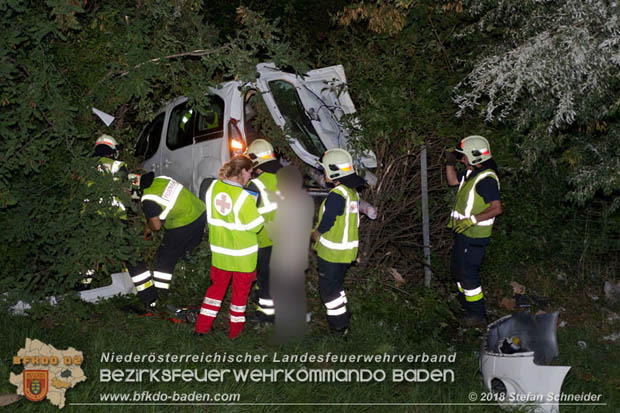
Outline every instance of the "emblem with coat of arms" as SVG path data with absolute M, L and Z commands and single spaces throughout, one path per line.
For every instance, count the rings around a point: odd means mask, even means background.
M 48 392 L 49 374 L 48 370 L 23 370 L 23 391 L 26 398 L 32 401 L 40 401 L 45 399 Z

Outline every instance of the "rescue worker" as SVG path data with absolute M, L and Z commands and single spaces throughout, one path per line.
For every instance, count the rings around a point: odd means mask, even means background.
M 365 182 L 354 170 L 352 159 L 348 152 L 339 148 L 329 149 L 324 155 L 321 162 L 327 182 L 335 185 L 321 205 L 319 211 L 318 223 L 312 234 L 312 238 L 315 242 L 314 247 L 318 256 L 319 288 L 321 299 L 326 308 L 328 323 L 333 333 L 344 336 L 348 333 L 350 314 L 347 304 L 347 298 L 343 288 L 343 283 L 346 272 L 351 263 L 356 260 L 358 251 L 359 204 L 360 200 L 357 189 L 363 186 Z
M 486 325 L 486 312 L 479 270 L 490 238 L 495 217 L 502 213 L 497 166 L 492 158 L 489 142 L 484 137 L 475 135 L 464 138 L 457 146 L 454 152 L 447 152 L 446 172 L 448 184 L 452 186 L 460 185 L 448 226 L 455 232 L 455 236 L 451 258 L 451 270 L 459 291 L 459 299 L 467 314 L 460 320 L 463 327 L 481 327 Z M 457 159 L 467 167 L 464 174 L 456 173 L 455 166 Z
M 156 255 L 156 263 L 155 270 L 151 273 L 144 262 L 140 262 L 133 268 L 129 268 L 131 277 L 141 300 L 145 305 L 154 307 L 159 294 L 163 297 L 167 297 L 169 290 L 174 268 L 178 260 L 201 243 L 206 223 L 205 206 L 203 202 L 178 182 L 171 178 L 163 176 L 155 177 L 153 171 L 141 176 L 140 185 L 142 208 L 151 231 L 159 231 L 162 227 L 166 230 Z
M 273 193 L 277 193 L 277 182 L 276 173 L 281 167 L 274 153 L 272 145 L 264 139 L 257 139 L 250 144 L 247 150 L 248 156 L 252 159 L 255 178 L 249 182 L 248 189 L 259 194 L 257 209 L 267 224 L 273 221 L 277 207 L 277 202 L 273 199 Z M 268 224 L 258 234 L 258 255 L 256 279 L 258 303 L 255 315 L 256 320 L 262 322 L 274 322 L 275 312 L 274 302 L 270 294 L 270 273 L 269 269 L 273 243 L 268 233 Z
M 98 157 L 97 166 L 97 170 L 102 173 L 106 173 L 112 175 L 115 181 L 121 180 L 123 182 L 127 181 L 128 177 L 128 169 L 126 163 L 117 159 L 119 155 L 119 144 L 114 138 L 106 134 L 101 134 L 96 141 L 93 157 Z M 114 197 L 111 202 L 111 205 L 118 208 L 118 212 L 122 220 L 127 220 L 126 208 L 118 197 Z
M 111 135 L 103 134 L 96 139 L 94 151 L 92 157 L 97 158 L 97 170 L 101 173 L 112 175 L 115 181 L 126 181 L 128 174 L 127 166 L 124 162 L 117 160 L 119 153 L 119 144 Z M 107 215 L 117 215 L 121 220 L 126 221 L 127 219 L 126 209 L 120 199 L 113 197 L 107 202 L 102 198 L 98 201 L 99 205 L 99 213 Z M 84 276 L 79 282 L 75 289 L 79 291 L 89 289 L 92 283 L 93 277 L 96 271 L 93 267 L 85 271 Z M 89 186 L 93 185 L 93 180 L 86 183 Z M 84 199 L 85 203 L 89 203 L 90 199 Z
M 114 138 L 106 134 L 102 134 L 96 141 L 93 156 L 95 157 L 99 157 L 98 163 L 99 163 L 98 169 L 102 172 L 104 171 L 124 179 L 128 176 L 128 171 L 126 163 L 118 160 L 117 159 L 119 155 L 119 144 Z
M 229 315 L 229 339 L 235 339 L 243 329 L 248 295 L 251 287 L 256 278 L 258 243 L 257 234 L 263 227 L 264 219 L 260 214 L 256 206 L 256 200 L 245 187 L 251 177 L 253 167 L 251 159 L 245 155 L 236 155 L 223 165 L 219 172 L 219 178 L 210 185 L 205 195 L 210 248 L 212 253 L 211 277 L 212 285 L 207 289 L 195 327 L 195 334 L 199 336 L 210 331 L 218 313 L 232 276 L 232 291 Z

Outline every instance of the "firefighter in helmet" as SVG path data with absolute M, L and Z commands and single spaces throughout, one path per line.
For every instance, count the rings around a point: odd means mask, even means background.
M 355 171 L 352 159 L 348 152 L 338 147 L 325 152 L 320 163 L 324 170 L 326 181 L 335 185 L 321 205 L 317 225 L 312 233 L 312 237 L 318 258 L 319 292 L 327 313 L 327 317 L 330 328 L 335 334 L 344 336 L 348 331 L 350 319 L 350 314 L 347 302 L 347 297 L 343 288 L 344 277 L 349 266 L 356 260 L 358 252 L 358 228 L 360 220 L 359 209 L 360 198 L 357 189 L 362 187 L 366 183 Z
M 98 163 L 98 169 L 103 172 L 104 171 L 116 176 L 118 176 L 122 179 L 126 178 L 128 174 L 127 166 L 125 162 L 117 160 L 119 155 L 119 144 L 111 135 L 103 134 L 96 139 L 93 156 L 99 158 Z
M 180 183 L 171 178 L 163 176 L 155 177 L 153 171 L 141 176 L 139 182 L 142 208 L 151 231 L 158 231 L 165 228 L 165 233 L 157 252 L 155 268 L 153 272 L 149 271 L 145 263 L 141 262 L 128 269 L 141 301 L 147 306 L 154 307 L 158 296 L 165 298 L 168 294 L 175 266 L 178 260 L 193 250 L 201 242 L 206 223 L 205 206 L 203 202 Z
M 277 207 L 277 203 L 274 199 L 273 193 L 277 193 L 277 182 L 276 173 L 281 167 L 274 153 L 272 145 L 264 139 L 257 139 L 250 144 L 247 150 L 247 154 L 252 160 L 255 178 L 248 183 L 248 189 L 259 194 L 257 209 L 267 224 L 273 221 Z M 255 315 L 256 319 L 261 322 L 273 322 L 275 315 L 274 301 L 270 295 L 270 274 L 269 269 L 273 243 L 267 231 L 268 224 L 258 234 L 258 255 L 256 280 L 258 303 Z
M 492 158 L 489 142 L 484 137 L 475 135 L 464 138 L 453 151 L 447 152 L 446 172 L 448 184 L 452 186 L 459 186 L 454 207 L 448 225 L 455 233 L 451 257 L 451 270 L 459 292 L 459 299 L 467 314 L 460 320 L 463 327 L 480 327 L 486 325 L 486 312 L 480 276 L 480 267 L 485 254 L 485 250 L 490 238 L 495 217 L 502 213 L 499 179 L 497 172 L 497 166 Z M 458 160 L 465 165 L 465 173 L 457 173 L 455 166 Z
M 126 181 L 128 176 L 127 166 L 124 162 L 117 160 L 119 153 L 119 144 L 111 135 L 103 134 L 96 139 L 93 158 L 98 158 L 96 168 L 101 173 L 111 175 L 114 180 Z M 107 202 L 103 197 L 97 201 L 99 214 L 109 216 L 116 215 L 122 220 L 126 222 L 127 218 L 126 208 L 119 198 L 113 196 Z M 86 269 L 84 276 L 76 287 L 77 290 L 82 290 L 90 288 L 95 272 L 95 268 Z M 94 182 L 89 180 L 86 184 L 90 187 Z M 85 199 L 85 204 L 90 203 L 91 199 Z

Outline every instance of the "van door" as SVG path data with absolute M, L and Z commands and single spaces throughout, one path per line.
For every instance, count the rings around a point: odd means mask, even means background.
M 314 167 L 325 150 L 338 147 L 347 149 L 348 132 L 341 123 L 341 118 L 346 114 L 355 114 L 355 108 L 346 87 L 346 79 L 343 66 L 339 65 L 310 71 L 302 77 L 294 74 L 280 71 L 271 62 L 257 65 L 259 77 L 256 82 L 269 109 L 276 123 L 283 128 L 292 140 L 291 147 L 300 158 Z M 361 161 L 366 168 L 376 168 L 376 157 L 370 151 Z
M 216 94 L 211 94 L 208 98 L 207 107 L 197 112 L 194 128 L 194 139 L 193 152 L 194 150 L 192 185 L 192 190 L 197 196 L 201 197 L 206 190 L 206 186 L 213 178 L 217 178 L 219 169 L 224 162 L 228 160 L 228 154 L 222 152 L 225 145 L 224 132 L 226 121 L 226 112 L 227 106 L 222 98 Z

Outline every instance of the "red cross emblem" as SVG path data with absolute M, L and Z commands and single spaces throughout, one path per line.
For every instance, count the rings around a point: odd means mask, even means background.
M 350 213 L 358 213 L 358 203 L 356 202 L 351 202 L 350 205 Z
M 215 198 L 215 208 L 221 215 L 225 216 L 229 214 L 232 208 L 232 198 L 226 193 L 222 192 L 217 194 Z

